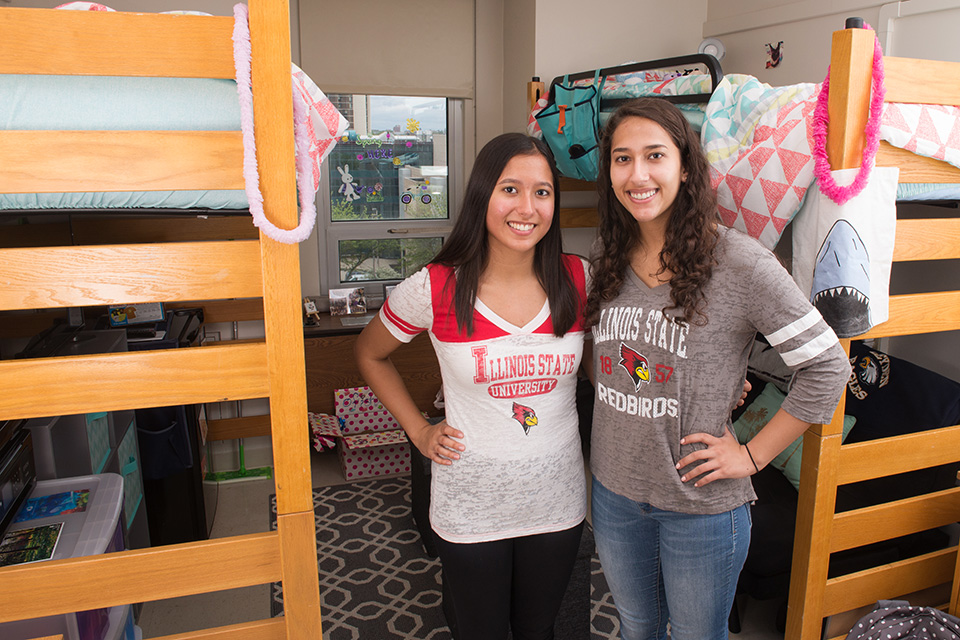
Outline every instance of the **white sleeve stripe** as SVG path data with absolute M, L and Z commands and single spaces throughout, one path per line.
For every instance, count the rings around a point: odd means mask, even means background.
M 766 337 L 771 346 L 776 346 L 785 342 L 788 340 L 797 336 L 814 325 L 822 319 L 820 312 L 813 307 L 805 316 L 774 332 Z
M 835 344 L 839 342 L 837 337 L 833 330 L 828 327 L 825 331 L 815 338 L 807 342 L 802 346 L 796 349 L 786 352 L 780 354 L 784 362 L 787 366 L 794 367 L 802 364 L 816 357 L 828 349 Z

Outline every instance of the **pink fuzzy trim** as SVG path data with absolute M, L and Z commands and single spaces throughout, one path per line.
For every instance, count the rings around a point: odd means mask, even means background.
M 866 126 L 862 162 L 853 182 L 848 186 L 838 186 L 833 177 L 826 151 L 826 141 L 829 116 L 828 111 L 829 82 L 830 74 L 829 68 L 818 97 L 813 117 L 814 121 L 813 139 L 814 175 L 818 182 L 821 191 L 837 204 L 843 204 L 858 194 L 865 188 L 879 145 L 879 130 L 885 92 L 883 84 L 884 77 L 883 56 L 879 41 L 875 35 L 875 42 L 872 81 L 872 93 L 869 117 Z
M 309 169 L 309 143 L 304 124 L 307 115 L 294 90 L 293 107 L 297 176 L 301 218 L 297 227 L 289 230 L 279 228 L 266 218 L 263 209 L 263 198 L 259 188 L 259 180 L 254 132 L 253 107 L 251 84 L 251 49 L 247 6 L 241 3 L 234 6 L 235 25 L 233 35 L 235 68 L 241 115 L 241 129 L 244 148 L 243 171 L 248 205 L 255 224 L 267 237 L 279 242 L 289 244 L 302 242 L 311 235 L 316 219 L 315 192 L 311 183 L 312 173 Z

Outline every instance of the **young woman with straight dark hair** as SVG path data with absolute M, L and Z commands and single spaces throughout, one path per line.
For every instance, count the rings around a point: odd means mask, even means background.
M 430 517 L 461 640 L 505 640 L 510 629 L 515 640 L 549 640 L 576 557 L 586 510 L 586 490 L 574 392 L 583 349 L 582 312 L 586 294 L 586 266 L 584 260 L 560 252 L 558 173 L 550 151 L 542 141 L 520 134 L 504 134 L 490 141 L 478 154 L 455 227 L 436 258 L 426 267 L 397 286 L 381 310 L 361 334 L 356 345 L 357 363 L 368 384 L 398 421 L 420 452 L 432 460 Z M 415 406 L 389 356 L 398 346 L 427 330 L 441 365 L 446 419 L 431 425 Z

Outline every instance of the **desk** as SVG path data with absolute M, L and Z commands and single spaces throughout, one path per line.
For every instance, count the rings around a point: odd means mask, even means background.
M 335 414 L 334 391 L 339 388 L 346 388 L 367 385 L 356 366 L 353 344 L 364 326 L 343 326 L 339 318 L 322 313 L 318 324 L 304 326 L 305 373 L 308 411 L 319 413 Z M 434 401 L 441 384 L 439 365 L 428 335 L 423 333 L 397 349 L 391 358 L 405 382 L 417 406 L 431 417 L 441 415 L 441 411 L 434 407 Z M 270 435 L 270 415 L 258 415 L 214 420 L 208 419 L 207 441 L 264 436 Z
M 357 368 L 354 353 L 354 343 L 363 326 L 343 326 L 337 317 L 321 314 L 320 324 L 304 327 L 304 338 L 308 411 L 334 414 L 334 389 L 367 385 Z M 406 384 L 417 406 L 432 417 L 443 413 L 434 407 L 434 399 L 441 386 L 439 365 L 428 334 L 422 333 L 409 343 L 398 348 L 391 357 Z

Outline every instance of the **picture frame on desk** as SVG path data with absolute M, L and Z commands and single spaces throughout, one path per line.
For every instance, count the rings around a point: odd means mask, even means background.
M 354 288 L 330 289 L 329 294 L 330 316 L 356 315 L 365 314 L 367 310 L 366 299 L 363 286 Z
M 401 281 L 385 282 L 383 288 L 383 300 L 385 303 L 392 292 L 398 285 Z

